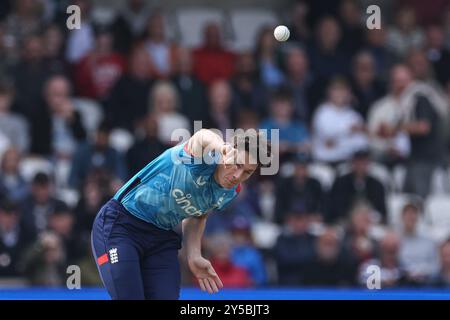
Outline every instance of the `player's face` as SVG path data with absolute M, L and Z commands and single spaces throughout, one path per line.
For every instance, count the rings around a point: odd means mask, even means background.
M 246 180 L 254 173 L 257 168 L 256 162 L 250 156 L 248 152 L 244 151 L 241 151 L 237 153 L 235 164 L 230 165 L 218 164 L 215 175 L 216 181 L 223 187 L 230 189 L 242 182 Z

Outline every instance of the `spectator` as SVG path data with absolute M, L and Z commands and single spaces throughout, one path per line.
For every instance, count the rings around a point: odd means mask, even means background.
M 31 152 L 45 156 L 54 155 L 58 158 L 67 158 L 71 156 L 75 150 L 78 142 L 84 141 L 86 137 L 86 133 L 81 121 L 81 117 L 79 113 L 75 108 L 72 100 L 70 96 L 71 88 L 68 79 L 60 75 L 55 75 L 46 81 L 44 90 L 45 106 L 42 112 L 34 115 L 32 122 L 32 137 Z
M 245 218 L 237 215 L 233 220 L 231 229 L 233 242 L 232 257 L 232 261 L 238 266 L 245 268 L 251 277 L 254 285 L 259 287 L 265 285 L 267 279 L 265 267 L 263 258 L 260 252 L 254 246 L 251 233 L 251 222 Z
M 363 47 L 364 41 L 364 29 L 362 21 L 363 21 L 361 12 L 362 13 L 359 2 L 354 0 L 345 0 L 340 3 L 339 11 L 340 21 L 342 29 L 342 45 L 346 52 L 349 52 L 352 56 Z
M 402 109 L 401 102 L 401 97 L 405 90 L 412 81 L 410 72 L 408 68 L 401 65 L 397 65 L 391 69 L 390 80 L 390 92 L 371 106 L 368 117 L 368 127 L 370 138 L 370 148 L 375 160 L 383 163 L 391 167 L 406 160 L 410 152 L 410 143 L 409 138 L 406 132 L 401 130 Z
M 279 129 L 279 142 L 280 160 L 283 161 L 289 156 L 300 154 L 308 154 L 310 149 L 309 138 L 310 140 L 309 133 L 304 123 L 301 122 L 294 119 L 294 107 L 291 92 L 287 90 L 281 89 L 272 96 L 270 104 L 270 109 L 271 113 L 270 117 L 262 121 L 260 125 L 260 129 L 268 130 L 267 137 L 271 140 L 271 129 Z
M 98 184 L 100 183 L 90 176 L 86 181 L 83 187 L 81 192 L 81 196 L 75 209 L 76 218 L 76 222 L 75 228 L 79 234 L 79 238 L 84 239 L 89 239 L 92 228 L 93 223 L 96 216 L 98 212 L 103 205 L 108 199 L 109 194 Z
M 65 43 L 64 35 L 61 29 L 55 24 L 50 24 L 52 25 L 47 26 L 43 34 L 44 51 L 43 54 L 45 60 L 48 66 L 52 73 L 69 74 L 69 67 L 63 53 Z
M 305 285 L 316 286 L 334 286 L 353 285 L 356 279 L 357 269 L 352 265 L 349 253 L 343 250 L 338 234 L 333 228 L 326 228 L 323 232 L 317 239 L 314 248 L 315 252 L 313 260 L 308 267 L 305 279 Z
M 356 205 L 353 209 L 350 215 L 350 220 L 347 226 L 343 241 L 343 245 L 346 251 L 350 254 L 354 264 L 358 267 L 369 260 L 377 258 L 377 248 L 378 244 L 370 232 L 374 224 L 374 220 L 372 215 L 373 211 L 371 207 L 366 205 Z
M 240 54 L 237 59 L 236 68 L 236 73 L 232 81 L 232 85 L 237 105 L 244 111 L 243 108 L 251 112 L 255 112 L 264 116 L 267 110 L 266 107 L 268 93 L 264 88 L 258 77 L 256 62 L 252 53 L 247 51 Z
M 428 25 L 436 21 L 436 19 L 448 6 L 448 1 L 444 0 L 432 0 L 425 2 L 418 0 L 400 0 L 399 3 L 401 5 L 407 4 L 413 9 L 417 17 L 417 20 L 420 25 Z M 400 6 L 397 10 L 402 8 Z
M 407 173 L 405 183 L 405 191 L 409 193 L 415 193 L 425 198 L 429 193 L 432 174 L 435 169 L 442 164 L 445 150 L 445 136 L 443 128 L 443 121 L 448 115 L 448 102 L 442 98 L 441 94 L 431 86 L 423 82 L 413 82 L 411 81 L 406 84 L 405 92 L 402 94 L 401 101 L 403 115 L 402 120 L 402 129 L 409 134 L 411 143 L 411 153 L 407 165 Z
M 19 171 L 19 167 L 21 159 L 21 156 L 19 152 L 16 148 L 13 147 L 6 150 L 2 157 L 0 171 L 0 198 L 5 197 L 14 201 L 20 201 L 27 195 L 28 189 L 28 184 L 24 179 Z
M 361 51 L 354 57 L 351 82 L 352 91 L 355 99 L 354 104 L 354 109 L 361 114 L 362 117 L 366 120 L 368 115 L 369 107 L 385 93 L 384 86 L 382 82 L 376 77 L 376 67 L 374 58 L 368 51 Z
M 128 151 L 126 157 L 127 162 L 128 166 L 128 172 L 130 177 L 134 175 L 143 168 L 150 162 L 158 156 L 164 151 L 165 147 L 163 143 L 159 140 L 158 135 L 158 123 L 155 117 L 151 115 L 147 115 L 146 119 L 145 128 L 145 136 L 142 138 L 137 140 L 133 145 Z
M 28 123 L 27 123 L 25 118 L 21 115 L 11 112 L 11 108 L 12 102 L 14 98 L 14 91 L 13 87 L 8 84 L 0 84 L 0 133 L 4 135 L 8 139 L 11 144 L 17 148 L 21 152 L 27 152 L 29 147 L 30 140 Z
M 91 20 L 91 5 L 90 1 L 86 0 L 76 0 L 72 3 L 80 8 L 80 17 L 81 21 L 80 28 L 72 30 L 68 33 L 67 44 L 65 54 L 66 59 L 69 63 L 74 65 L 78 63 L 86 54 L 94 48 L 95 44 L 94 26 Z
M 410 7 L 402 7 L 397 12 L 395 24 L 388 32 L 386 41 L 389 48 L 400 58 L 405 56 L 410 49 L 414 48 L 418 48 L 423 46 L 425 38 L 423 32 L 417 24 L 416 21 L 416 16 L 414 10 Z
M 227 81 L 219 80 L 212 83 L 209 88 L 208 97 L 209 106 L 208 107 L 208 118 L 206 127 L 219 129 L 222 133 L 224 138 L 226 136 L 226 129 L 234 128 L 235 116 L 235 110 L 232 99 L 232 90 L 230 85 Z
M 143 34 L 150 15 L 150 7 L 144 0 L 127 0 L 125 4 L 124 2 L 119 8 L 116 16 L 111 26 L 112 31 L 115 39 L 114 44 L 115 49 L 122 54 L 128 54 L 130 51 L 134 42 Z
M 205 84 L 209 86 L 214 82 L 218 80 L 230 80 L 235 72 L 235 55 L 226 49 L 222 40 L 220 28 L 216 23 L 208 23 L 204 29 L 204 37 L 203 44 L 193 52 L 194 64 L 193 70 L 195 75 Z M 220 60 L 220 64 L 216 62 Z
M 125 59 L 119 54 L 113 51 L 113 39 L 112 34 L 109 30 L 98 28 L 95 34 L 95 45 L 93 49 L 78 62 L 75 68 L 75 85 L 76 91 L 79 96 L 91 98 L 103 101 L 107 96 L 117 80 L 123 74 L 125 67 Z
M 108 172 L 109 175 L 116 177 L 123 181 L 128 177 L 125 163 L 120 153 L 109 145 L 109 140 L 111 128 L 107 122 L 102 122 L 96 132 L 93 143 L 86 143 L 79 145 L 73 157 L 71 170 L 69 178 L 69 185 L 74 188 L 80 188 L 84 183 L 90 172 L 97 170 L 102 170 Z
M 432 283 L 436 286 L 446 288 L 450 287 L 450 239 L 447 239 L 446 241 L 441 244 L 439 249 L 440 261 L 440 268 L 439 272 L 433 279 Z
M 351 52 L 343 50 L 341 46 L 342 31 L 334 17 L 327 16 L 321 19 L 316 29 L 316 42 L 312 45 L 310 55 L 311 68 L 315 76 L 315 80 L 320 82 L 338 75 L 348 73 L 348 67 L 351 56 Z
M 438 271 L 438 250 L 437 246 L 430 238 L 423 234 L 418 229 L 418 223 L 420 216 L 420 207 L 411 202 L 406 204 L 403 208 L 402 213 L 402 232 L 400 240 L 401 242 L 399 252 L 400 263 L 405 273 L 405 280 L 411 285 L 425 285 L 429 283 L 431 279 Z
M 22 268 L 27 279 L 30 285 L 36 286 L 55 287 L 59 287 L 65 284 L 67 275 L 66 270 L 67 266 L 66 259 L 66 254 L 61 239 L 55 234 L 51 232 L 44 232 L 39 236 L 38 241 L 34 244 L 26 251 L 22 264 Z
M 375 60 L 375 66 L 378 73 L 381 79 L 385 79 L 391 66 L 396 62 L 396 58 L 394 53 L 391 50 L 386 44 L 386 39 L 387 35 L 386 28 L 382 28 L 378 29 L 372 29 L 366 31 L 366 44 L 364 49 L 371 53 Z
M 414 80 L 424 82 L 432 86 L 437 90 L 441 90 L 440 85 L 436 80 L 433 74 L 433 68 L 431 64 L 428 60 L 425 51 L 420 49 L 411 49 L 408 53 L 406 57 L 406 62 L 412 73 Z
M 62 243 L 63 249 L 66 254 L 66 259 L 68 264 L 74 264 L 79 260 L 84 253 L 86 244 L 90 243 L 90 237 L 84 238 L 77 234 L 75 228 L 75 218 L 72 212 L 67 205 L 63 203 L 60 203 L 55 206 L 53 211 L 50 214 L 48 218 L 48 230 L 52 232 L 59 237 Z
M 269 90 L 271 88 L 275 88 L 282 84 L 284 80 L 284 75 L 280 67 L 278 43 L 273 36 L 273 28 L 268 26 L 261 29 L 255 47 L 255 59 L 257 63 L 257 67 L 261 83 Z
M 323 215 L 323 206 L 322 206 L 324 197 L 323 190 L 320 182 L 310 176 L 308 172 L 308 165 L 311 161 L 305 156 L 299 156 L 294 158 L 294 164 L 295 168 L 292 176 L 278 178 L 276 192 L 276 214 L 277 222 L 281 224 L 292 205 L 297 201 L 302 201 L 305 205 L 305 210 L 313 216 L 320 221 Z
M 285 227 L 281 235 L 279 236 L 273 249 L 273 255 L 277 265 L 278 281 L 278 285 L 283 286 L 299 286 L 305 284 L 307 280 L 307 269 L 314 259 L 314 246 L 315 236 L 309 233 L 310 219 L 306 211 L 302 202 L 297 202 L 292 205 L 285 217 Z
M 366 288 L 368 273 L 367 274 L 368 267 L 374 265 L 380 268 L 381 283 L 380 284 L 381 288 L 391 288 L 405 285 L 404 274 L 399 261 L 399 254 L 400 240 L 397 234 L 392 231 L 387 231 L 387 232 L 380 241 L 379 258 L 367 261 L 360 269 L 359 278 L 360 284 Z
M 367 139 L 365 133 L 365 126 L 362 117 L 350 107 L 350 98 L 351 92 L 349 86 L 346 81 L 340 78 L 335 78 L 328 87 L 328 100 L 318 108 L 313 118 L 313 124 L 312 153 L 315 160 L 326 162 L 335 165 L 350 158 L 355 151 L 367 147 Z
M 208 247 L 210 254 L 210 260 L 213 267 L 223 284 L 225 288 L 247 288 L 253 286 L 252 280 L 250 275 L 246 269 L 235 264 L 232 260 L 232 244 L 230 235 L 226 234 L 214 234 L 208 241 Z
M 176 87 L 180 97 L 181 110 L 186 117 L 188 117 L 191 123 L 197 120 L 205 121 L 207 117 L 207 105 L 205 88 L 201 82 L 193 73 L 193 69 L 192 54 L 190 50 L 186 48 L 180 48 L 177 52 L 177 61 L 175 69 L 175 73 L 171 80 Z
M 286 53 L 286 68 L 287 76 L 284 84 L 291 90 L 293 98 L 294 114 L 296 118 L 305 123 L 309 123 L 312 116 L 312 89 L 313 81 L 312 76 L 309 71 L 309 62 L 306 54 L 302 48 L 294 47 Z
M 174 71 L 174 66 L 175 66 L 177 46 L 167 40 L 164 22 L 164 17 L 162 12 L 156 11 L 150 17 L 146 29 L 147 33 L 145 38 L 143 44 L 150 58 L 151 64 L 151 71 L 153 76 L 166 79 L 172 75 Z
M 189 120 L 179 112 L 179 96 L 174 86 L 170 82 L 162 81 L 154 85 L 150 94 L 149 107 L 149 111 L 155 118 L 158 123 L 158 139 L 166 146 L 173 146 L 180 141 L 172 141 L 172 135 L 175 129 L 185 129 L 190 131 L 190 127 Z M 180 137 L 174 137 L 175 139 Z
M 6 33 L 13 39 L 14 43 L 20 43 L 24 39 L 30 35 L 38 33 L 42 28 L 44 22 L 42 14 L 43 10 L 42 10 L 43 3 L 39 1 L 19 0 L 14 3 L 13 7 L 13 11 L 8 15 L 5 21 L 6 29 Z
M 291 24 L 289 28 L 290 34 L 289 40 L 292 41 L 305 44 L 309 42 L 311 35 L 311 31 L 307 19 L 309 11 L 309 5 L 304 1 L 298 1 L 294 6 L 291 13 L 292 14 L 291 19 Z
M 0 277 L 17 277 L 21 275 L 20 273 L 19 266 L 23 253 L 26 248 L 33 240 L 32 235 L 31 235 L 23 230 L 20 225 L 20 208 L 15 202 L 5 199 L 0 204 Z
M 62 205 L 60 200 L 57 200 L 54 196 L 53 184 L 47 174 L 40 172 L 36 174 L 31 183 L 31 192 L 21 203 L 23 216 L 22 221 L 24 229 L 27 232 L 32 235 L 36 235 L 47 228 L 48 220 L 48 216 L 53 212 L 55 207 L 59 205 Z
M 335 222 L 341 219 L 347 219 L 353 207 L 361 202 L 367 202 L 378 214 L 377 221 L 386 222 L 386 212 L 385 189 L 382 183 L 369 174 L 369 154 L 367 150 L 361 150 L 354 153 L 350 172 L 339 177 L 334 182 L 329 195 L 328 212 L 328 218 L 330 222 Z
M 41 104 L 42 98 L 42 93 L 44 85 L 49 76 L 51 76 L 51 71 L 47 63 L 44 58 L 44 45 L 42 37 L 37 35 L 33 35 L 24 39 L 23 45 L 21 48 L 21 58 L 17 64 L 11 69 L 11 77 L 14 81 L 15 91 L 21 94 L 15 95 L 17 111 L 25 116 L 30 121 L 38 114 L 44 111 Z
M 8 34 L 6 33 L 6 29 L 5 24 L 0 22 L 0 71 L 2 75 L 2 81 L 4 77 L 8 78 L 12 78 L 11 70 L 12 66 L 17 63 L 19 58 L 17 53 L 18 49 L 16 43 L 8 44 Z
M 128 67 L 128 71 L 119 78 L 112 88 L 109 96 L 105 104 L 106 114 L 110 122 L 113 127 L 119 127 L 127 130 L 133 132 L 141 126 L 142 119 L 144 118 L 148 110 L 148 97 L 150 88 L 152 83 L 151 74 L 151 61 L 145 49 L 141 46 L 137 46 L 132 51 L 129 58 Z
M 431 63 L 433 68 L 434 73 L 438 82 L 443 86 L 450 80 L 450 76 L 447 70 L 450 70 L 450 49 L 445 47 L 445 36 L 443 28 L 437 25 L 431 25 L 427 28 L 426 53 L 428 59 Z

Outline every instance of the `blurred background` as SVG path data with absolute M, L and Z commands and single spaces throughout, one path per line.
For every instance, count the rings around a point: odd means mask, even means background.
M 138 0 L 93 1 L 19 0 L 0 2 L 0 288 L 23 287 L 66 287 L 67 265 L 80 265 L 82 287 L 102 286 L 90 249 L 90 228 L 98 210 L 126 180 L 175 142 L 169 140 L 174 128 L 193 129 L 193 120 L 201 120 L 206 128 L 280 129 L 280 172 L 275 176 L 253 176 L 243 187 L 237 200 L 223 212 L 211 214 L 205 231 L 204 250 L 227 288 L 301 287 L 366 287 L 368 265 L 381 267 L 381 287 L 450 287 L 450 116 L 450 0 L 351 1 L 189 0 L 152 1 Z M 68 30 L 66 8 L 73 3 L 81 8 L 81 29 Z M 368 30 L 366 8 L 373 3 L 381 8 L 381 29 Z M 277 42 L 272 31 L 279 23 L 288 26 L 291 34 L 288 42 Z M 180 251 L 183 287 L 196 286 Z

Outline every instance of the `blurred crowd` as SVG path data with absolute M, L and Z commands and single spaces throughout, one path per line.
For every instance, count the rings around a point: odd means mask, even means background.
M 242 128 L 279 129 L 280 171 L 276 176 L 254 176 L 244 184 L 237 200 L 224 211 L 211 213 L 205 233 L 204 250 L 226 287 L 299 286 L 366 286 L 368 265 L 379 266 L 382 287 L 413 286 L 450 286 L 450 229 L 437 236 L 424 224 L 425 204 L 434 191 L 432 180 L 437 169 L 448 173 L 450 144 L 450 2 L 445 0 L 413 1 L 380 1 L 383 28 L 370 30 L 365 25 L 367 1 L 294 1 L 280 16 L 280 23 L 290 27 L 290 40 L 281 44 L 273 38 L 273 24 L 261 27 L 250 50 L 234 51 L 220 24 L 211 21 L 204 26 L 201 46 L 190 48 L 167 33 L 167 12 L 142 0 L 125 0 L 108 24 L 98 22 L 91 14 L 95 4 L 90 1 L 17 0 L 0 3 L 0 285 L 13 285 L 65 286 L 67 265 L 80 265 L 83 286 L 101 284 L 90 250 L 90 229 L 97 211 L 131 176 L 177 141 L 170 141 L 174 128 L 193 130 L 193 120 L 201 120 L 204 128 Z M 73 3 L 81 8 L 81 29 L 68 30 L 66 8 Z M 184 285 L 194 285 L 182 250 L 180 255 Z M 393 213 L 387 199 L 393 194 L 408 194 Z

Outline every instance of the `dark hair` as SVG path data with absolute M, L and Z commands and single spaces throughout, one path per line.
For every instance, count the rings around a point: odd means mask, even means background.
M 251 155 L 256 160 L 259 167 L 270 167 L 271 161 L 268 163 L 263 163 L 261 158 L 260 149 L 267 154 L 265 156 L 270 158 L 272 157 L 271 148 L 271 144 L 263 134 L 258 132 L 254 130 L 249 129 L 248 131 L 242 132 L 237 133 L 233 138 L 233 145 L 235 149 L 241 150 L 243 149 Z
M 43 172 L 38 172 L 34 177 L 32 181 L 32 184 L 43 185 L 47 185 L 50 183 L 50 179 L 49 175 Z
M 15 213 L 17 213 L 19 209 L 19 207 L 18 203 L 8 198 L 5 198 L 0 201 L 0 211 L 10 214 Z
M 282 86 L 274 92 L 271 96 L 271 100 L 272 102 L 277 101 L 287 101 L 291 102 L 293 98 L 293 96 L 292 92 L 289 87 L 283 86 Z

